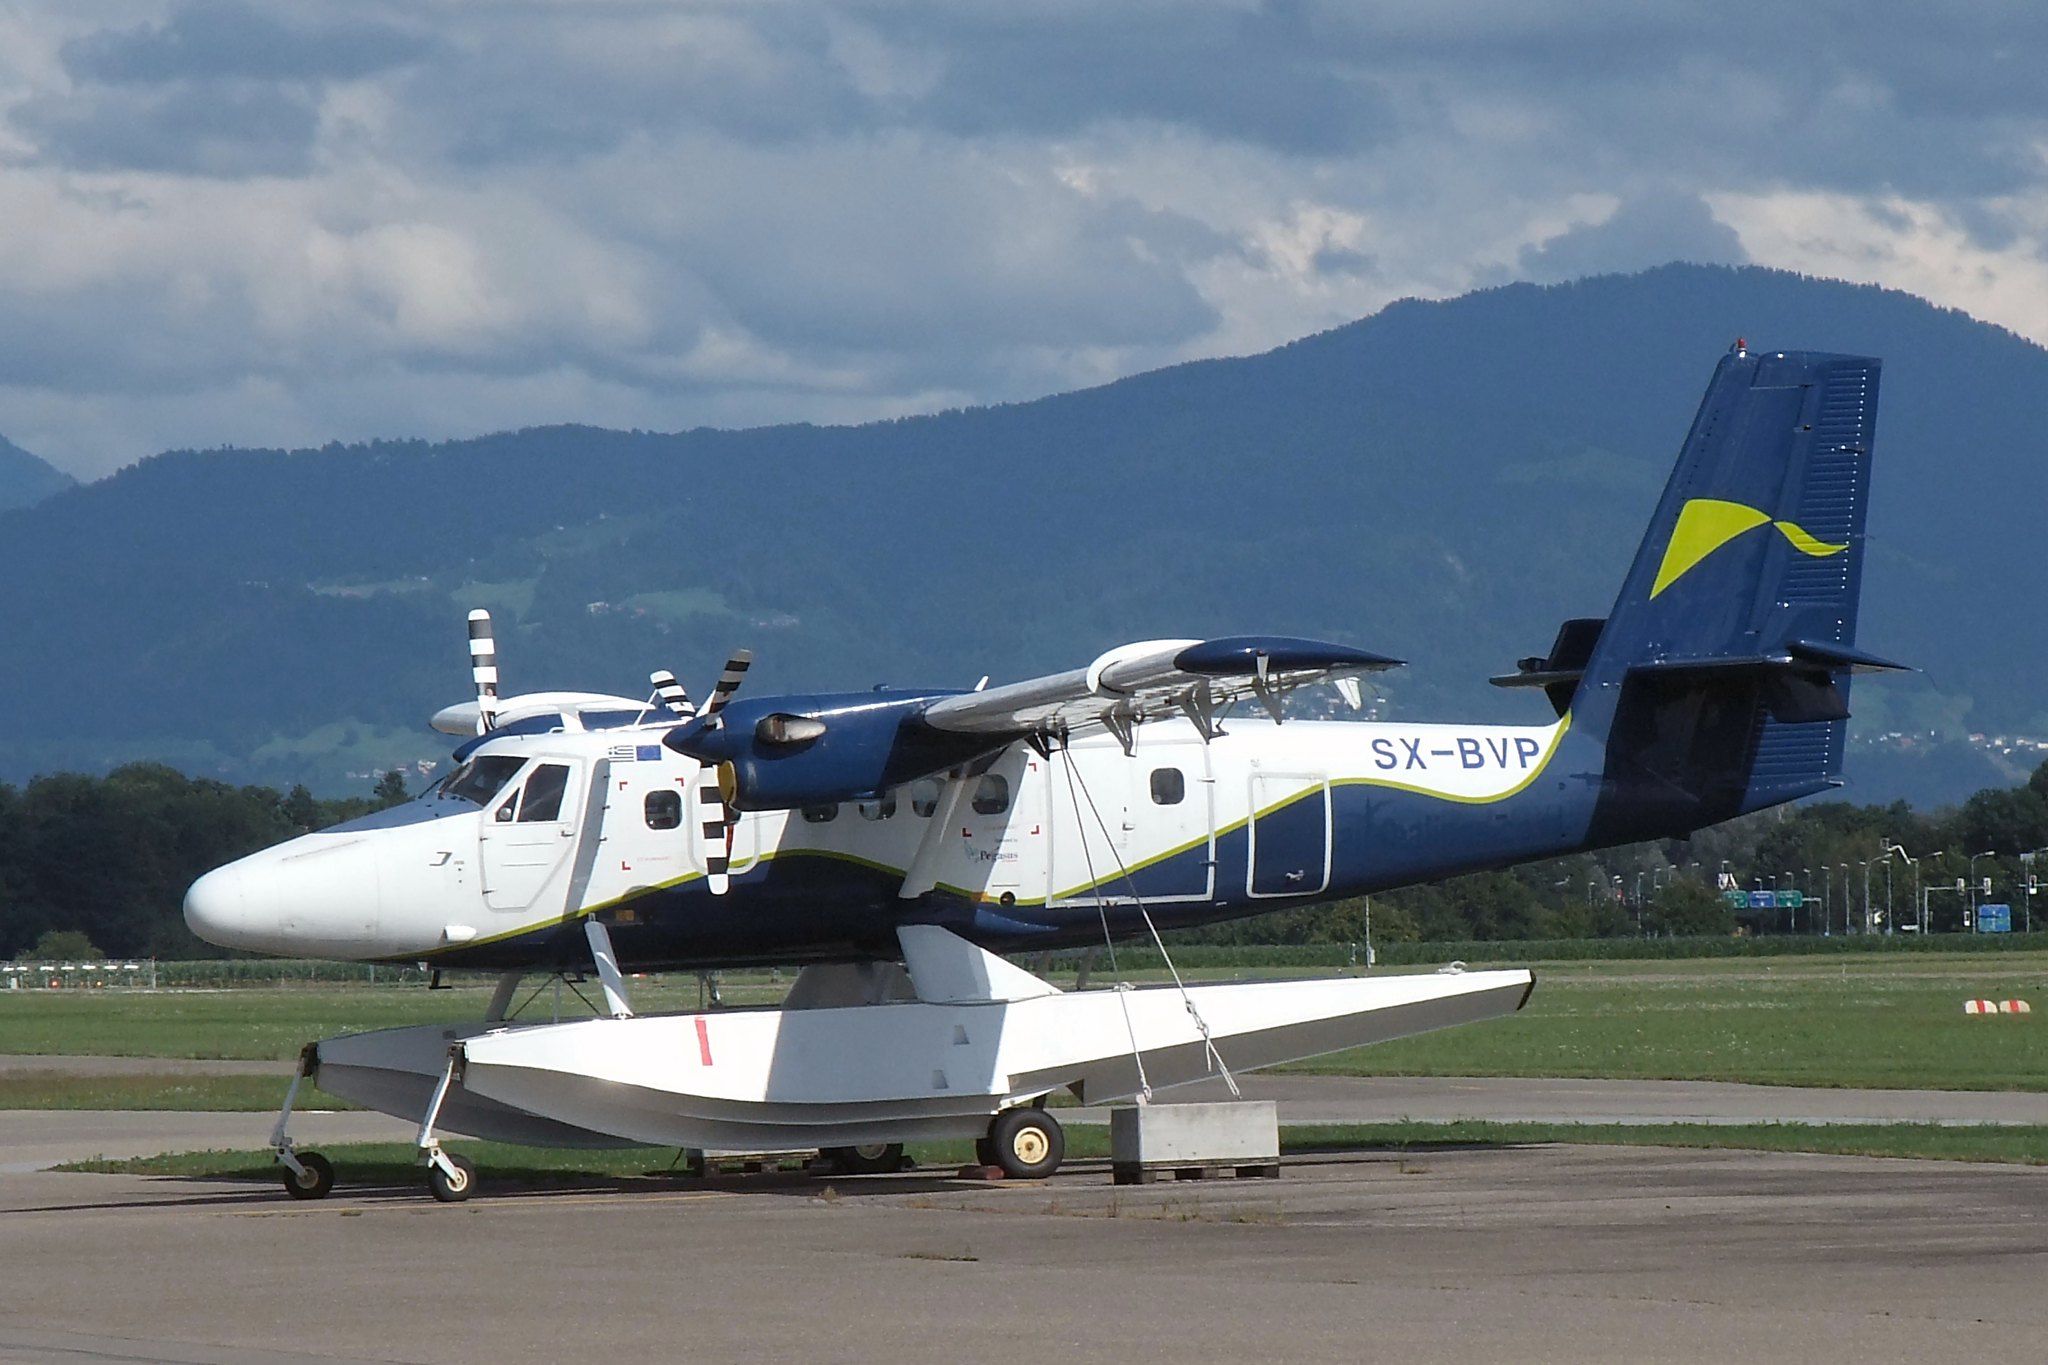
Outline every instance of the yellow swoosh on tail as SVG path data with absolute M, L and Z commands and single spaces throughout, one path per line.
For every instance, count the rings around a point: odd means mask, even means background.
M 1836 544 L 1820 541 L 1796 523 L 1786 520 L 1778 520 L 1774 524 L 1795 548 L 1812 557 L 1828 557 L 1846 550 L 1847 544 Z
M 1682 505 L 1650 594 L 1653 599 L 1714 551 L 1740 535 L 1772 520 L 1767 514 L 1743 504 L 1714 499 L 1692 499 Z
M 1792 520 L 1773 520 L 1768 514 L 1745 504 L 1715 499 L 1691 499 L 1681 508 L 1649 596 L 1654 599 L 1715 551 L 1745 533 L 1765 524 L 1773 524 L 1797 550 L 1812 557 L 1826 557 L 1843 552 L 1849 546 L 1821 541 Z

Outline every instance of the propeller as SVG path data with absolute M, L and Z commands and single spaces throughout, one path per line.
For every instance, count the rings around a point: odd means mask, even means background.
M 498 673 L 494 631 L 490 612 L 480 608 L 468 612 L 469 647 L 478 707 L 477 734 L 482 735 L 490 730 L 495 720 L 498 696 Z
M 667 670 L 657 670 L 650 674 L 650 682 L 654 689 L 656 699 L 682 720 L 688 720 L 696 716 L 696 707 L 685 689 L 673 673 Z
M 713 895 L 726 895 L 730 886 L 730 865 L 734 826 L 733 812 L 720 780 L 718 765 L 707 764 L 702 767 L 698 795 L 704 841 L 707 885 Z M 750 650 L 734 650 L 697 719 L 707 720 L 717 715 L 730 701 L 743 682 L 753 657 Z

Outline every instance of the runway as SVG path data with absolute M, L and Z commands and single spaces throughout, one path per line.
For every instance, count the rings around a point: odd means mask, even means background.
M 963 1359 L 1159 1360 L 1664 1361 L 2037 1358 L 2048 1318 L 2044 1172 L 2025 1168 L 1751 1153 L 1548 1146 L 1289 1158 L 1282 1178 L 1115 1188 L 1100 1163 L 1079 1163 L 1047 1184 L 972 1185 L 918 1173 L 830 1183 L 773 1176 L 726 1184 L 523 1191 L 486 1182 L 470 1204 L 437 1206 L 416 1190 L 344 1190 L 321 1204 L 293 1204 L 270 1185 L 47 1173 L 0 1178 L 0 1356 L 10 1360 L 356 1360 L 474 1363 L 565 1358 L 958 1362 Z

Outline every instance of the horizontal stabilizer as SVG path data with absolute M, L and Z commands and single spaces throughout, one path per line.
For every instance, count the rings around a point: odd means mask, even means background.
M 1606 624 L 1605 618 L 1574 618 L 1563 623 L 1548 654 L 1519 660 L 1517 673 L 1491 677 L 1489 681 L 1498 687 L 1542 687 L 1558 715 L 1568 710 L 1578 682 Z

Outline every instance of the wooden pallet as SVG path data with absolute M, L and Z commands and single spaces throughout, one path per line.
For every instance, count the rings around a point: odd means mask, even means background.
M 1237 1165 L 1229 1164 L 1164 1165 L 1156 1166 L 1116 1165 L 1112 1168 L 1114 1183 L 1119 1185 L 1155 1183 L 1163 1178 L 1171 1178 L 1177 1181 L 1199 1180 L 1218 1177 L 1226 1173 L 1234 1174 L 1238 1179 L 1261 1178 L 1278 1178 L 1282 1167 L 1275 1162 Z

